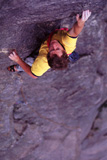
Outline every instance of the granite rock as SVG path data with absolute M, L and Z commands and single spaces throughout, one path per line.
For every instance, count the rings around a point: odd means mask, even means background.
M 0 130 L 0 160 L 70 160 L 107 160 L 107 115 L 107 67 L 106 24 L 107 21 L 106 14 L 107 5 L 106 0 L 77 0 L 79 1 L 74 0 L 70 1 L 66 0 L 55 1 L 49 0 L 42 1 L 38 0 L 1 0 L 0 3 L 0 69 Z M 84 9 L 89 9 L 92 11 L 92 15 L 86 23 L 84 29 L 78 39 L 77 46 L 77 50 L 80 55 L 80 59 L 75 63 L 70 63 L 68 69 L 63 71 L 52 71 L 50 70 L 36 80 L 31 78 L 24 73 L 9 73 L 6 68 L 14 63 L 8 59 L 8 54 L 11 49 L 15 48 L 23 59 L 27 56 L 38 53 L 38 50 L 41 44 L 47 37 L 51 31 L 63 25 L 68 25 L 72 27 L 72 25 L 75 21 L 75 17 L 77 13 L 81 13 Z

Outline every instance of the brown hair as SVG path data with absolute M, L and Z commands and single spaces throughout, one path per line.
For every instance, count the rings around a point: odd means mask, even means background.
M 60 57 L 55 54 L 52 56 L 51 57 L 49 52 L 47 56 L 49 66 L 53 69 L 56 70 L 54 69 L 62 70 L 67 68 L 69 60 L 68 57 L 67 53 L 64 51 L 62 51 L 63 53 L 61 57 Z

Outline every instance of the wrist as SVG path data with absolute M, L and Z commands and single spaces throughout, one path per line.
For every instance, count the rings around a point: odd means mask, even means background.
M 19 56 L 16 61 L 16 63 L 18 63 L 19 64 L 22 60 Z
M 83 27 L 85 23 L 85 21 L 84 21 L 80 20 L 82 21 L 77 21 L 77 25 L 80 27 Z

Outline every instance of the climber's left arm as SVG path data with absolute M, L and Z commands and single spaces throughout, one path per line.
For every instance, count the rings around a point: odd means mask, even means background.
M 88 19 L 90 17 L 91 13 L 89 10 L 85 10 L 87 11 L 83 11 L 82 16 L 81 18 L 79 14 L 76 15 L 76 19 L 77 21 L 73 26 L 68 32 L 72 37 L 77 37 L 79 35 L 83 28 L 85 23 Z

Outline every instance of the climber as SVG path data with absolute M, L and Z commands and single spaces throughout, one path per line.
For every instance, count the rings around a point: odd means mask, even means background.
M 69 61 L 69 55 L 75 50 L 76 46 L 77 38 L 80 33 L 82 30 L 86 21 L 87 21 L 91 14 L 92 13 L 88 10 L 82 12 L 82 15 L 81 18 L 79 14 L 76 15 L 76 22 L 71 29 L 68 30 L 67 28 L 62 28 L 58 30 L 57 29 L 49 35 L 48 39 L 42 44 L 41 45 L 39 52 L 39 54 L 35 60 L 34 59 L 34 63 L 32 59 L 30 60 L 33 62 L 29 62 L 25 61 L 25 62 L 21 59 L 16 51 L 17 50 L 14 50 L 10 53 L 9 58 L 15 62 L 17 63 L 17 65 L 13 65 L 8 67 L 8 70 L 12 72 L 24 71 L 33 78 L 36 78 L 43 75 L 47 70 L 51 68 L 54 69 L 66 69 Z

